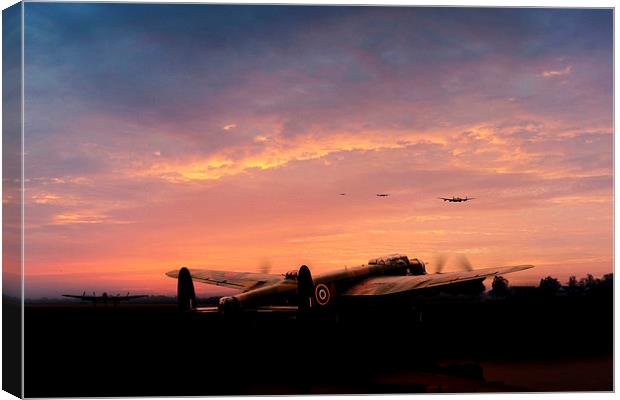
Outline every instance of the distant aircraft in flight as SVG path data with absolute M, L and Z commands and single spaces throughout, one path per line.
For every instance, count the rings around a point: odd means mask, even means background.
M 384 193 L 378 193 L 380 194 L 376 194 L 376 196 L 381 197 L 386 197 L 390 196 L 390 194 Z
M 458 197 L 454 197 L 454 196 L 451 198 L 446 198 L 440 197 L 437 199 L 442 199 L 445 203 L 445 201 L 452 202 L 467 202 L 465 201 L 476 199 L 474 198 L 470 198 L 466 197 L 464 198 Z
M 421 294 L 436 291 L 444 291 L 462 293 L 470 293 L 472 289 L 480 287 L 483 280 L 488 277 L 510 273 L 532 268 L 532 265 L 507 266 L 464 271 L 427 274 L 424 262 L 418 259 L 409 260 L 407 256 L 397 254 L 370 260 L 367 265 L 329 272 L 313 277 L 309 268 L 305 265 L 284 274 L 271 274 L 244 272 L 236 272 L 183 268 L 167 272 L 167 276 L 178 279 L 178 305 L 181 310 L 196 309 L 196 299 L 193 280 L 203 283 L 237 289 L 242 293 L 221 298 L 218 307 L 210 307 L 209 311 L 227 314 L 244 310 L 267 311 L 272 312 L 286 309 L 301 312 L 324 308 L 342 299 L 405 294 Z
M 90 301 L 94 304 L 101 303 L 108 304 L 106 303 L 111 303 L 115 305 L 122 301 L 126 301 L 139 298 L 147 297 L 147 295 L 134 295 L 130 296 L 128 291 L 127 296 L 121 296 L 119 293 L 115 296 L 110 296 L 105 292 L 100 296 L 96 296 L 94 291 L 92 296 L 87 296 L 85 291 L 81 296 L 79 295 L 73 295 L 63 294 L 62 297 L 74 298 L 79 299 L 83 301 Z
M 342 196 L 346 196 L 346 193 L 341 193 L 338 195 Z

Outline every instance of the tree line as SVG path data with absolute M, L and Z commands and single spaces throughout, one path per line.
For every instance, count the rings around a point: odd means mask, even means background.
M 550 276 L 541 279 L 539 284 L 535 289 L 539 294 L 547 296 L 563 295 L 574 296 L 580 296 L 610 293 L 613 291 L 613 273 L 609 273 L 600 278 L 596 278 L 590 274 L 580 279 L 571 275 L 564 286 L 557 278 Z M 492 297 L 506 297 L 511 295 L 513 291 L 509 285 L 509 281 L 502 276 L 495 276 L 492 283 L 492 288 L 489 293 Z

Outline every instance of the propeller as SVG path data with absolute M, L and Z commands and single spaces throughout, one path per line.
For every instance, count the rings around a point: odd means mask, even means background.
M 472 271 L 473 269 L 472 265 L 468 258 L 463 254 L 457 254 L 457 260 L 456 265 L 459 270 L 466 271 Z M 443 269 L 445 266 L 449 256 L 445 254 L 438 254 L 435 259 L 435 273 L 442 273 Z
M 466 271 L 471 271 L 474 269 L 473 268 L 470 261 L 469 260 L 464 254 L 460 254 L 458 258 L 459 262 L 459 267 Z
M 260 264 L 258 268 L 259 272 L 263 274 L 269 274 L 271 270 L 272 266 L 270 261 L 268 259 L 264 259 Z
M 435 273 L 441 273 L 446 263 L 447 259 L 448 258 L 446 254 L 440 254 L 436 256 L 435 261 L 435 265 L 436 265 L 435 269 Z

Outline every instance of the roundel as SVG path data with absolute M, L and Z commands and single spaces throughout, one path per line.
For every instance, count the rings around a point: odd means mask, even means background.
M 316 300 L 319 305 L 323 306 L 329 303 L 330 299 L 330 292 L 328 287 L 324 284 L 318 284 L 315 289 L 315 296 Z

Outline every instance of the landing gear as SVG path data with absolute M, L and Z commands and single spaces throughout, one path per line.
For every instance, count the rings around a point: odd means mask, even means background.
M 226 316 L 237 315 L 240 313 L 241 309 L 238 299 L 235 297 L 222 297 L 219 301 L 218 309 L 220 314 Z

